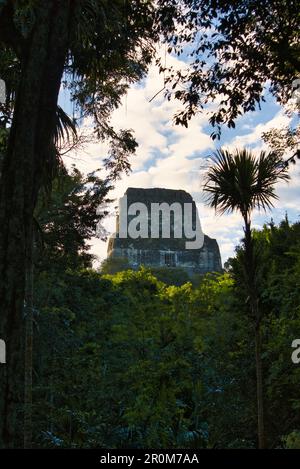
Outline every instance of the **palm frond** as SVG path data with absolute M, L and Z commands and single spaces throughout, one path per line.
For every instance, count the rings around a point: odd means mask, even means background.
M 244 217 L 248 214 L 255 208 L 266 210 L 273 206 L 273 201 L 277 199 L 275 191 L 275 185 L 280 179 L 285 181 L 289 180 L 288 169 L 282 158 L 275 153 L 271 153 L 261 152 L 258 157 L 250 151 L 246 149 L 236 150 L 232 153 L 226 150 L 221 149 L 212 155 L 212 164 L 207 173 L 204 185 L 204 190 L 207 195 L 206 200 L 209 205 L 221 214 L 228 212 L 239 211 Z
M 47 197 L 48 197 L 51 191 L 52 183 L 53 179 L 57 176 L 60 170 L 63 172 L 64 164 L 60 154 L 60 150 L 66 142 L 71 144 L 77 140 L 77 129 L 76 122 L 69 117 L 60 106 L 57 106 L 56 115 L 56 123 L 52 143 L 47 147 L 42 149 L 41 155 L 43 159 L 42 174 L 42 182 L 41 186 Z
M 76 121 L 70 118 L 60 106 L 57 106 L 56 115 L 56 123 L 54 137 L 54 142 L 56 146 L 60 146 L 64 140 L 70 141 L 72 139 L 76 139 L 77 135 L 77 128 Z

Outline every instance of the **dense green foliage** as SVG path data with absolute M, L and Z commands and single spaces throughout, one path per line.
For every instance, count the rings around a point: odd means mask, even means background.
M 124 270 L 111 275 L 83 268 L 71 268 L 59 262 L 54 270 L 49 268 L 53 262 L 46 250 L 43 265 L 36 265 L 34 299 L 35 311 L 33 423 L 35 447 L 63 447 L 204 448 L 253 448 L 257 446 L 256 425 L 255 371 L 253 331 L 248 305 L 244 302 L 245 288 L 239 258 L 243 254 L 240 246 L 235 257 L 229 261 L 227 273 L 203 277 L 198 284 L 169 285 L 157 279 L 149 270 L 142 268 L 138 271 Z M 300 368 L 291 361 L 291 341 L 300 334 L 300 224 L 290 225 L 286 219 L 277 227 L 272 224 L 254 234 L 265 266 L 260 281 L 260 301 L 265 313 L 262 328 L 267 423 L 270 447 L 297 446 L 300 424 L 298 387 Z
M 0 106 L 0 333 L 7 345 L 7 363 L 0 370 L 0 447 L 32 446 L 41 447 L 257 447 L 253 318 L 249 312 L 252 294 L 263 313 L 260 326 L 263 343 L 262 353 L 268 446 L 299 447 L 299 400 L 297 394 L 299 368 L 290 361 L 291 343 L 299 329 L 299 223 L 290 227 L 286 219 L 278 228 L 272 225 L 255 234 L 255 246 L 259 251 L 261 267 L 247 291 L 241 266 L 247 269 L 247 237 L 224 275 L 213 275 L 189 282 L 183 272 L 172 270 L 128 270 L 124 263 L 104 264 L 101 272 L 94 271 L 87 245 L 101 216 L 96 213 L 97 204 L 106 200 L 111 181 L 130 170 L 130 155 L 135 152 L 137 144 L 130 129 L 113 129 L 111 116 L 130 86 L 144 77 L 155 53 L 155 44 L 161 36 L 169 45 L 169 51 L 181 55 L 186 44 L 191 45 L 190 64 L 186 71 L 164 70 L 164 88 L 169 98 L 174 94 L 186 107 L 175 116 L 175 122 L 187 125 L 190 118 L 221 95 L 222 99 L 210 116 L 209 123 L 215 127 L 213 138 L 219 136 L 221 123 L 234 128 L 236 117 L 260 105 L 267 83 L 279 102 L 286 102 L 292 93 L 291 82 L 299 73 L 299 0 L 238 1 L 166 0 L 118 0 L 18 1 L 2 0 L 0 4 L 0 74 L 6 83 L 6 100 Z M 68 176 L 61 163 L 61 155 L 80 144 L 75 122 L 57 105 L 61 84 L 68 88 L 75 111 L 93 122 L 96 138 L 110 142 L 110 149 L 103 162 L 110 178 L 103 181 L 94 174 L 83 177 L 76 169 Z M 272 143 L 278 154 L 297 147 L 297 129 L 290 128 L 282 135 L 270 132 L 269 140 L 277 135 L 285 144 Z M 34 328 L 33 408 L 32 401 L 32 324 Z M 268 164 L 273 158 L 265 158 L 265 178 L 257 178 L 259 183 L 270 176 Z M 42 191 L 52 192 L 51 200 L 43 204 Z M 232 199 L 231 208 L 242 208 Z M 252 236 L 248 219 L 248 240 Z M 289 161 L 300 155 L 298 149 Z M 270 187 L 263 197 L 270 197 Z
M 69 174 L 65 169 L 60 170 L 59 174 L 53 182 L 53 187 L 50 197 L 48 194 L 40 196 L 35 212 L 36 228 L 35 232 L 36 260 L 39 269 L 45 269 L 57 271 L 58 269 L 90 267 L 93 259 L 92 255 L 88 252 L 90 247 L 89 242 L 95 235 L 98 225 L 108 212 L 105 206 L 112 200 L 107 197 L 109 191 L 112 187 L 107 180 L 102 180 L 96 172 L 84 176 L 74 165 Z M 99 206 L 104 208 L 98 211 Z
M 44 274 L 37 285 L 39 293 L 37 302 L 39 331 L 37 335 L 36 380 L 34 406 L 36 441 L 38 445 L 129 447 L 202 447 L 218 445 L 241 445 L 240 434 L 252 445 L 256 427 L 242 432 L 238 424 L 241 415 L 248 411 L 239 390 L 244 389 L 251 403 L 251 396 L 248 380 L 252 372 L 251 361 L 243 332 L 248 328 L 244 318 L 239 316 L 237 311 L 232 315 L 232 282 L 228 275 L 215 279 L 206 279 L 200 289 L 193 289 L 190 283 L 180 287 L 168 286 L 158 281 L 145 269 L 136 272 L 127 271 L 111 276 L 102 276 L 91 271 L 65 272 L 59 282 L 56 276 Z M 254 408 L 245 418 L 250 428 L 255 421 Z M 241 374 L 238 363 L 241 356 L 247 365 Z M 230 423 L 230 435 L 225 435 L 222 426 Z
M 22 358 L 22 339 L 25 335 L 23 317 L 24 298 L 31 298 L 28 279 L 31 275 L 33 235 L 33 216 L 41 190 L 50 187 L 60 168 L 62 146 L 73 146 L 78 144 L 75 122 L 57 105 L 62 83 L 69 88 L 74 108 L 80 112 L 80 116 L 90 118 L 97 138 L 109 141 L 110 148 L 103 162 L 113 181 L 130 168 L 129 157 L 135 151 L 137 144 L 130 129 L 114 129 L 111 124 L 111 114 L 119 105 L 130 85 L 140 80 L 145 74 L 154 52 L 153 45 L 158 36 L 153 33 L 153 2 L 141 0 L 126 1 L 78 0 L 19 1 L 3 0 L 0 4 L 0 76 L 5 81 L 7 91 L 4 103 L 0 102 L 0 128 L 9 128 L 7 147 L 3 155 L 1 141 L 0 213 L 0 335 L 7 345 L 7 359 L 5 369 L 0 367 L 0 448 L 14 447 L 16 443 L 16 423 L 20 416 L 17 408 L 22 401 L 24 368 Z M 30 409 L 30 389 L 31 373 L 27 370 L 25 378 L 25 392 Z M 28 412 L 26 425 L 24 447 L 30 446 L 30 416 Z M 30 363 L 31 347 L 27 347 L 26 362 Z M 29 323 L 25 328 L 32 329 Z M 27 322 L 31 323 L 29 313 Z

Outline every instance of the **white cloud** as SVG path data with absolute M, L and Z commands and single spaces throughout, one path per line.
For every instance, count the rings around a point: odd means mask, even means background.
M 253 121 L 250 117 L 251 121 L 249 124 L 244 124 L 242 128 L 249 130 L 249 133 L 241 136 L 237 135 L 229 142 L 225 145 L 228 150 L 232 150 L 237 147 L 246 147 L 252 145 L 254 145 L 257 150 L 266 149 L 267 145 L 261 140 L 262 133 L 266 132 L 273 128 L 279 128 L 285 126 L 289 124 L 292 119 L 285 114 L 283 108 L 271 119 L 265 123 L 260 123 L 255 125 L 255 120 Z
M 163 88 L 163 76 L 158 74 L 158 70 L 153 64 L 147 77 L 142 84 L 131 88 L 121 107 L 113 113 L 112 122 L 116 128 L 132 128 L 139 144 L 136 154 L 132 158 L 132 173 L 128 176 L 124 175 L 121 181 L 117 181 L 114 190 L 110 196 L 116 199 L 123 195 L 127 187 L 161 187 L 187 190 L 198 204 L 202 227 L 205 233 L 219 241 L 223 262 L 234 253 L 234 248 L 243 236 L 241 216 L 237 213 L 217 217 L 213 210 L 204 205 L 201 191 L 203 158 L 214 149 L 215 144 L 204 130 L 207 123 L 207 116 L 199 114 L 190 123 L 188 128 L 172 125 L 172 118 L 177 110 L 179 103 L 165 100 L 162 91 L 150 102 L 154 95 Z M 239 135 L 238 130 L 231 132 L 232 137 L 226 141 L 226 148 L 231 149 L 236 147 L 249 146 L 257 151 L 267 147 L 260 139 L 262 133 L 271 128 L 289 124 L 289 119 L 281 110 L 266 123 L 256 123 L 259 115 L 257 111 L 243 118 L 240 128 L 243 135 Z M 277 213 L 283 213 L 287 209 L 297 210 L 300 193 L 300 183 L 299 166 L 291 170 L 292 180 L 289 185 L 281 184 L 277 187 L 280 201 L 276 203 Z M 79 160 L 68 160 L 68 164 L 75 162 L 79 168 L 85 172 L 89 172 L 101 166 L 101 162 L 107 151 L 106 145 L 101 143 L 90 144 Z M 102 260 L 106 254 L 106 245 L 99 240 L 94 240 L 92 250 Z M 261 226 L 261 219 L 270 220 L 270 213 L 264 216 L 254 213 L 254 222 Z M 167 57 L 168 62 L 178 67 L 184 63 L 172 57 Z M 114 222 L 110 217 L 104 224 L 111 232 L 114 228 Z

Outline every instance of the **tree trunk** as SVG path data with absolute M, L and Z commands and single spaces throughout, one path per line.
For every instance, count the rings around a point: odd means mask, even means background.
M 25 372 L 24 395 L 24 448 L 27 449 L 31 448 L 32 442 L 32 388 L 33 350 L 33 251 L 34 247 L 32 244 L 32 248 L 28 255 L 26 274 L 25 310 Z
M 13 120 L 8 143 L 8 149 L 3 163 L 0 187 L 0 338 L 5 340 L 7 349 L 7 364 L 0 367 L 0 447 L 22 446 L 20 438 L 16 441 L 16 418 L 21 408 L 24 371 L 24 360 L 22 356 L 22 339 L 24 335 L 24 323 L 22 316 L 24 302 L 26 259 L 28 250 L 32 244 L 32 220 L 39 189 L 42 183 L 43 167 L 47 153 L 52 143 L 56 117 L 57 101 L 68 44 L 68 27 L 70 18 L 71 0 L 52 0 L 45 2 L 37 2 L 35 10 L 35 24 L 27 43 L 21 65 L 21 77 L 16 99 Z
M 258 437 L 259 449 L 266 449 L 266 443 L 264 423 L 263 393 L 263 382 L 262 371 L 261 348 L 261 336 L 260 325 L 255 326 L 255 351 L 256 367 L 257 401 L 258 423 Z
M 260 325 L 261 319 L 258 304 L 258 295 L 256 283 L 256 266 L 253 242 L 251 231 L 251 223 L 248 214 L 244 214 L 245 228 L 244 230 L 245 234 L 245 259 L 244 272 L 252 316 L 255 326 L 255 353 L 256 375 L 257 401 L 257 412 L 258 434 L 258 445 L 259 449 L 263 449 L 267 447 L 265 430 L 264 413 L 263 390 L 263 378 L 261 354 L 261 332 Z

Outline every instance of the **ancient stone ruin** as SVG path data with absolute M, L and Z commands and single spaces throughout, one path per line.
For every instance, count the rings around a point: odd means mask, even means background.
M 186 249 L 186 242 L 191 240 L 185 236 L 185 226 L 182 226 L 183 236 L 179 238 L 174 236 L 174 224 L 175 216 L 170 210 L 170 226 L 171 236 L 168 238 L 162 237 L 162 225 L 164 222 L 162 214 L 159 220 L 159 237 L 155 238 L 151 237 L 151 207 L 159 204 L 166 203 L 170 206 L 175 203 L 180 204 L 184 212 L 187 203 L 191 207 L 192 219 L 192 226 L 196 230 L 196 218 L 198 214 L 196 206 L 190 194 L 182 190 L 175 190 L 156 188 L 150 189 L 132 188 L 128 188 L 121 200 L 126 198 L 127 208 L 135 203 L 144 204 L 148 209 L 149 238 L 137 237 L 135 240 L 128 236 L 124 239 L 121 229 L 121 237 L 120 234 L 120 220 L 123 220 L 124 204 L 119 204 L 119 214 L 117 218 L 116 229 L 116 233 L 110 237 L 108 247 L 108 257 L 117 258 L 126 258 L 131 268 L 136 269 L 141 265 L 153 267 L 179 267 L 185 270 L 189 275 L 198 274 L 204 274 L 208 272 L 220 272 L 222 269 L 221 258 L 218 244 L 216 240 L 204 235 L 203 244 L 201 248 L 197 249 Z M 128 226 L 134 217 L 126 213 Z M 182 224 L 184 225 L 186 219 L 182 216 Z

